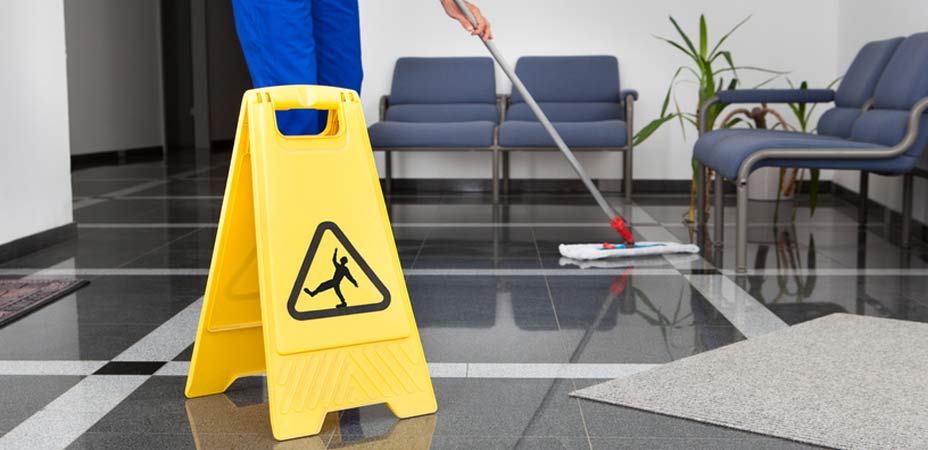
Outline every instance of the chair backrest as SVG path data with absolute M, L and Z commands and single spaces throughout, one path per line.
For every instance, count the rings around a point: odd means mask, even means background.
M 617 59 L 613 56 L 535 56 L 537 57 L 520 57 L 514 69 L 529 91 L 545 112 L 549 119 L 556 122 L 574 122 L 624 119 L 624 110 L 620 97 L 620 83 Z M 512 93 L 512 104 L 507 113 L 507 120 L 537 121 L 518 91 Z
M 899 37 L 893 39 L 871 42 L 862 47 L 848 69 L 840 84 L 835 96 L 835 107 L 825 112 L 819 120 L 817 130 L 818 134 L 844 138 L 850 138 L 854 122 L 859 118 L 862 112 L 862 108 L 873 96 L 875 88 L 883 72 L 895 51 L 904 38 Z
M 486 57 L 405 57 L 397 60 L 393 77 L 389 106 L 386 113 L 386 120 L 409 122 L 436 122 L 499 121 L 499 113 L 496 101 L 496 88 L 493 61 Z
M 893 146 L 901 142 L 907 130 L 909 112 L 918 101 L 928 96 L 928 33 L 920 33 L 911 36 L 901 42 L 883 72 L 875 88 L 873 108 L 865 112 L 855 121 L 852 131 L 851 140 L 866 142 L 882 145 Z M 920 155 L 928 142 L 928 113 L 922 119 L 918 140 L 906 154 L 914 158 Z

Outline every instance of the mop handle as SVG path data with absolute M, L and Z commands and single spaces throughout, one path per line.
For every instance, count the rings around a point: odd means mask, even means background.
M 627 243 L 634 245 L 634 241 L 627 229 L 623 219 L 605 199 L 602 194 L 589 177 L 581 165 L 555 128 L 511 67 L 498 50 L 492 40 L 484 41 L 480 38 L 499 66 L 511 81 L 516 90 L 520 93 L 524 100 L 565 157 L 604 213 L 609 217 L 610 223 L 625 239 Z M 457 6 L 473 26 L 477 28 L 477 21 L 463 0 L 454 0 Z

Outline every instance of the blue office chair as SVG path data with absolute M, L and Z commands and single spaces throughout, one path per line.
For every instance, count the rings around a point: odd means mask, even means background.
M 836 110 L 827 112 L 819 126 L 824 133 L 816 135 L 783 131 L 761 130 L 723 130 L 705 134 L 696 144 L 693 154 L 699 165 L 697 173 L 698 192 L 704 192 L 706 166 L 717 171 L 715 211 L 717 244 L 721 242 L 723 209 L 721 195 L 724 179 L 735 181 L 737 190 L 736 270 L 746 272 L 747 232 L 748 176 L 755 169 L 767 166 L 861 171 L 904 176 L 903 223 L 902 246 L 909 245 L 913 180 L 912 171 L 928 140 L 928 117 L 924 114 L 928 108 L 928 33 L 920 33 L 901 40 L 897 39 L 868 44 L 857 56 L 838 94 L 825 90 L 739 90 L 723 92 L 702 106 L 703 115 L 714 103 L 766 102 L 770 103 L 838 101 Z M 876 78 L 872 97 L 859 112 L 854 110 L 855 103 L 866 95 L 868 84 Z M 705 224 L 704 197 L 699 195 L 699 224 Z
M 617 58 L 613 56 L 540 56 L 519 58 L 514 69 L 567 144 L 573 151 L 624 151 L 623 176 L 625 197 L 630 200 L 632 191 L 633 127 L 634 102 L 639 97 L 636 90 L 621 90 Z M 557 151 L 555 144 L 518 92 L 514 92 L 504 111 L 504 120 L 499 128 L 499 147 L 503 153 L 504 179 L 508 183 L 508 153 L 514 151 Z
M 392 186 L 392 151 L 490 151 L 493 155 L 493 173 L 492 188 L 495 202 L 498 190 L 498 152 L 496 148 L 496 127 L 500 119 L 493 61 L 485 57 L 454 57 L 428 58 L 406 57 L 397 60 L 390 95 L 382 96 L 380 106 L 380 121 L 370 126 L 368 131 L 373 150 L 385 152 L 385 192 L 390 193 Z

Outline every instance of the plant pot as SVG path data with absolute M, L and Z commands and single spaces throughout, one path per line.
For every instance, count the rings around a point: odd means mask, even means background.
M 780 168 L 776 167 L 764 167 L 753 172 L 748 179 L 749 200 L 774 201 L 777 199 L 777 193 L 780 188 Z M 792 199 L 794 195 L 781 195 L 780 199 L 781 203 Z M 789 175 L 789 170 L 786 175 Z

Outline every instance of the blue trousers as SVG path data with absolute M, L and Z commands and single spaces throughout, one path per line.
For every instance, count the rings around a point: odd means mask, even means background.
M 237 31 L 254 87 L 296 84 L 312 84 L 349 88 L 359 92 L 363 75 L 361 61 L 358 0 L 232 0 Z M 327 114 L 311 110 L 293 110 L 277 112 L 278 127 L 284 135 L 298 135 L 317 134 L 324 128 Z

